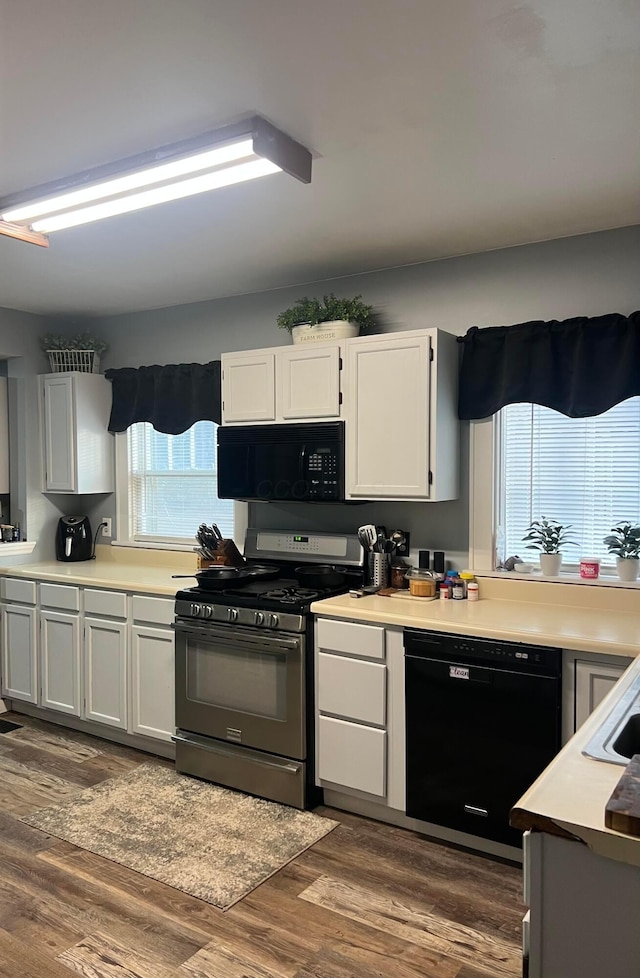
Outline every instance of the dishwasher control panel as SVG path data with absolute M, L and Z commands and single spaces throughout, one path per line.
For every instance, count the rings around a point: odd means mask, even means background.
M 477 665 L 487 665 L 491 667 L 527 672 L 540 672 L 548 675 L 557 676 L 561 674 L 562 656 L 562 649 L 494 639 L 429 631 L 420 629 L 406 628 L 404 632 L 405 654 L 419 658 L 440 659 L 447 662 Z

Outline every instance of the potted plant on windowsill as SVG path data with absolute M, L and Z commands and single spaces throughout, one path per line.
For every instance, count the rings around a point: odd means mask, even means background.
M 572 544 L 576 541 L 571 540 L 566 531 L 571 528 L 571 524 L 563 525 L 552 519 L 541 517 L 540 520 L 535 520 L 531 522 L 523 539 L 527 544 L 527 549 L 537 550 L 540 552 L 539 561 L 543 576 L 555 576 L 559 574 L 562 561 L 561 548 L 563 544 Z
M 334 293 L 324 295 L 322 299 L 302 297 L 293 306 L 279 314 L 277 318 L 277 327 L 290 330 L 294 344 L 320 341 L 324 342 L 357 336 L 361 329 L 365 329 L 373 323 L 373 307 L 363 303 L 361 294 L 351 298 L 337 298 Z
M 623 581 L 630 582 L 637 580 L 640 567 L 640 525 L 635 525 L 627 521 L 619 521 L 611 530 L 610 534 L 603 539 L 609 553 L 616 555 L 616 565 L 619 578 Z

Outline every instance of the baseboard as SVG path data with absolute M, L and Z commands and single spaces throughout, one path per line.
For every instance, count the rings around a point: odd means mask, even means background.
M 122 730 L 42 708 L 20 701 L 8 701 L 10 710 L 17 714 L 22 714 L 47 721 L 60 726 L 76 730 L 101 739 L 114 742 L 126 746 L 151 754 L 171 759 L 175 759 L 175 744 L 162 741 L 158 741 Z

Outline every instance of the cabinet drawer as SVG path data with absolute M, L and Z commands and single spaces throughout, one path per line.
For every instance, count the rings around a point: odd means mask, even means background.
M 163 625 L 170 625 L 174 620 L 175 615 L 174 608 L 174 599 L 159 598 L 141 595 L 133 595 L 133 619 L 137 621 Z
M 386 665 L 320 652 L 318 658 L 318 707 L 320 711 L 353 720 L 384 726 L 386 714 Z
M 92 589 L 85 589 L 84 594 L 84 606 L 86 614 L 105 616 L 116 618 L 127 618 L 127 595 L 123 592 Z
M 385 656 L 385 633 L 383 627 L 326 619 L 319 619 L 317 623 L 317 632 L 318 648 L 325 650 L 332 650 L 343 654 L 383 660 Z
M 4 578 L 2 581 L 2 598 L 7 601 L 13 601 L 28 604 L 36 604 L 36 585 L 34 581 L 25 580 L 13 578 Z
M 78 611 L 80 607 L 80 589 L 76 586 L 40 583 L 40 604 L 45 607 L 56 608 L 64 610 Z
M 362 726 L 346 721 L 321 716 L 319 720 L 318 741 L 318 779 L 381 797 L 386 795 L 386 732 L 375 728 Z

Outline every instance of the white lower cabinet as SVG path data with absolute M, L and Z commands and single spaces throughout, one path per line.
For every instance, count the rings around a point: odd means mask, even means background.
M 575 726 L 577 730 L 602 701 L 617 682 L 627 667 L 600 662 L 596 663 L 584 660 L 577 660 L 575 664 Z
M 174 635 L 170 628 L 133 625 L 131 631 L 130 663 L 131 699 L 131 732 L 163 740 L 169 741 L 175 732 Z
M 396 672 L 390 668 L 388 652 L 392 649 L 394 665 L 403 668 L 402 643 L 397 647 L 397 633 L 376 625 L 322 618 L 317 619 L 315 657 L 316 699 L 316 781 L 322 787 L 359 797 L 363 795 L 390 807 L 404 808 L 403 787 L 390 767 L 391 738 L 402 719 L 399 712 L 403 692 L 398 685 Z
M 84 668 L 85 672 L 84 693 L 84 718 L 123 729 L 127 729 L 127 629 L 125 623 L 84 617 Z
M 36 608 L 15 604 L 7 604 L 2 607 L 2 673 L 1 692 L 4 697 L 35 704 L 38 698 Z
M 80 666 L 81 646 L 80 619 L 78 614 L 48 611 L 40 611 L 40 685 L 41 689 L 40 706 L 76 716 L 81 716 L 81 695 Z
M 321 782 L 326 781 L 380 797 L 386 796 L 386 760 L 387 734 L 384 730 L 320 715 L 318 731 L 318 776 Z

